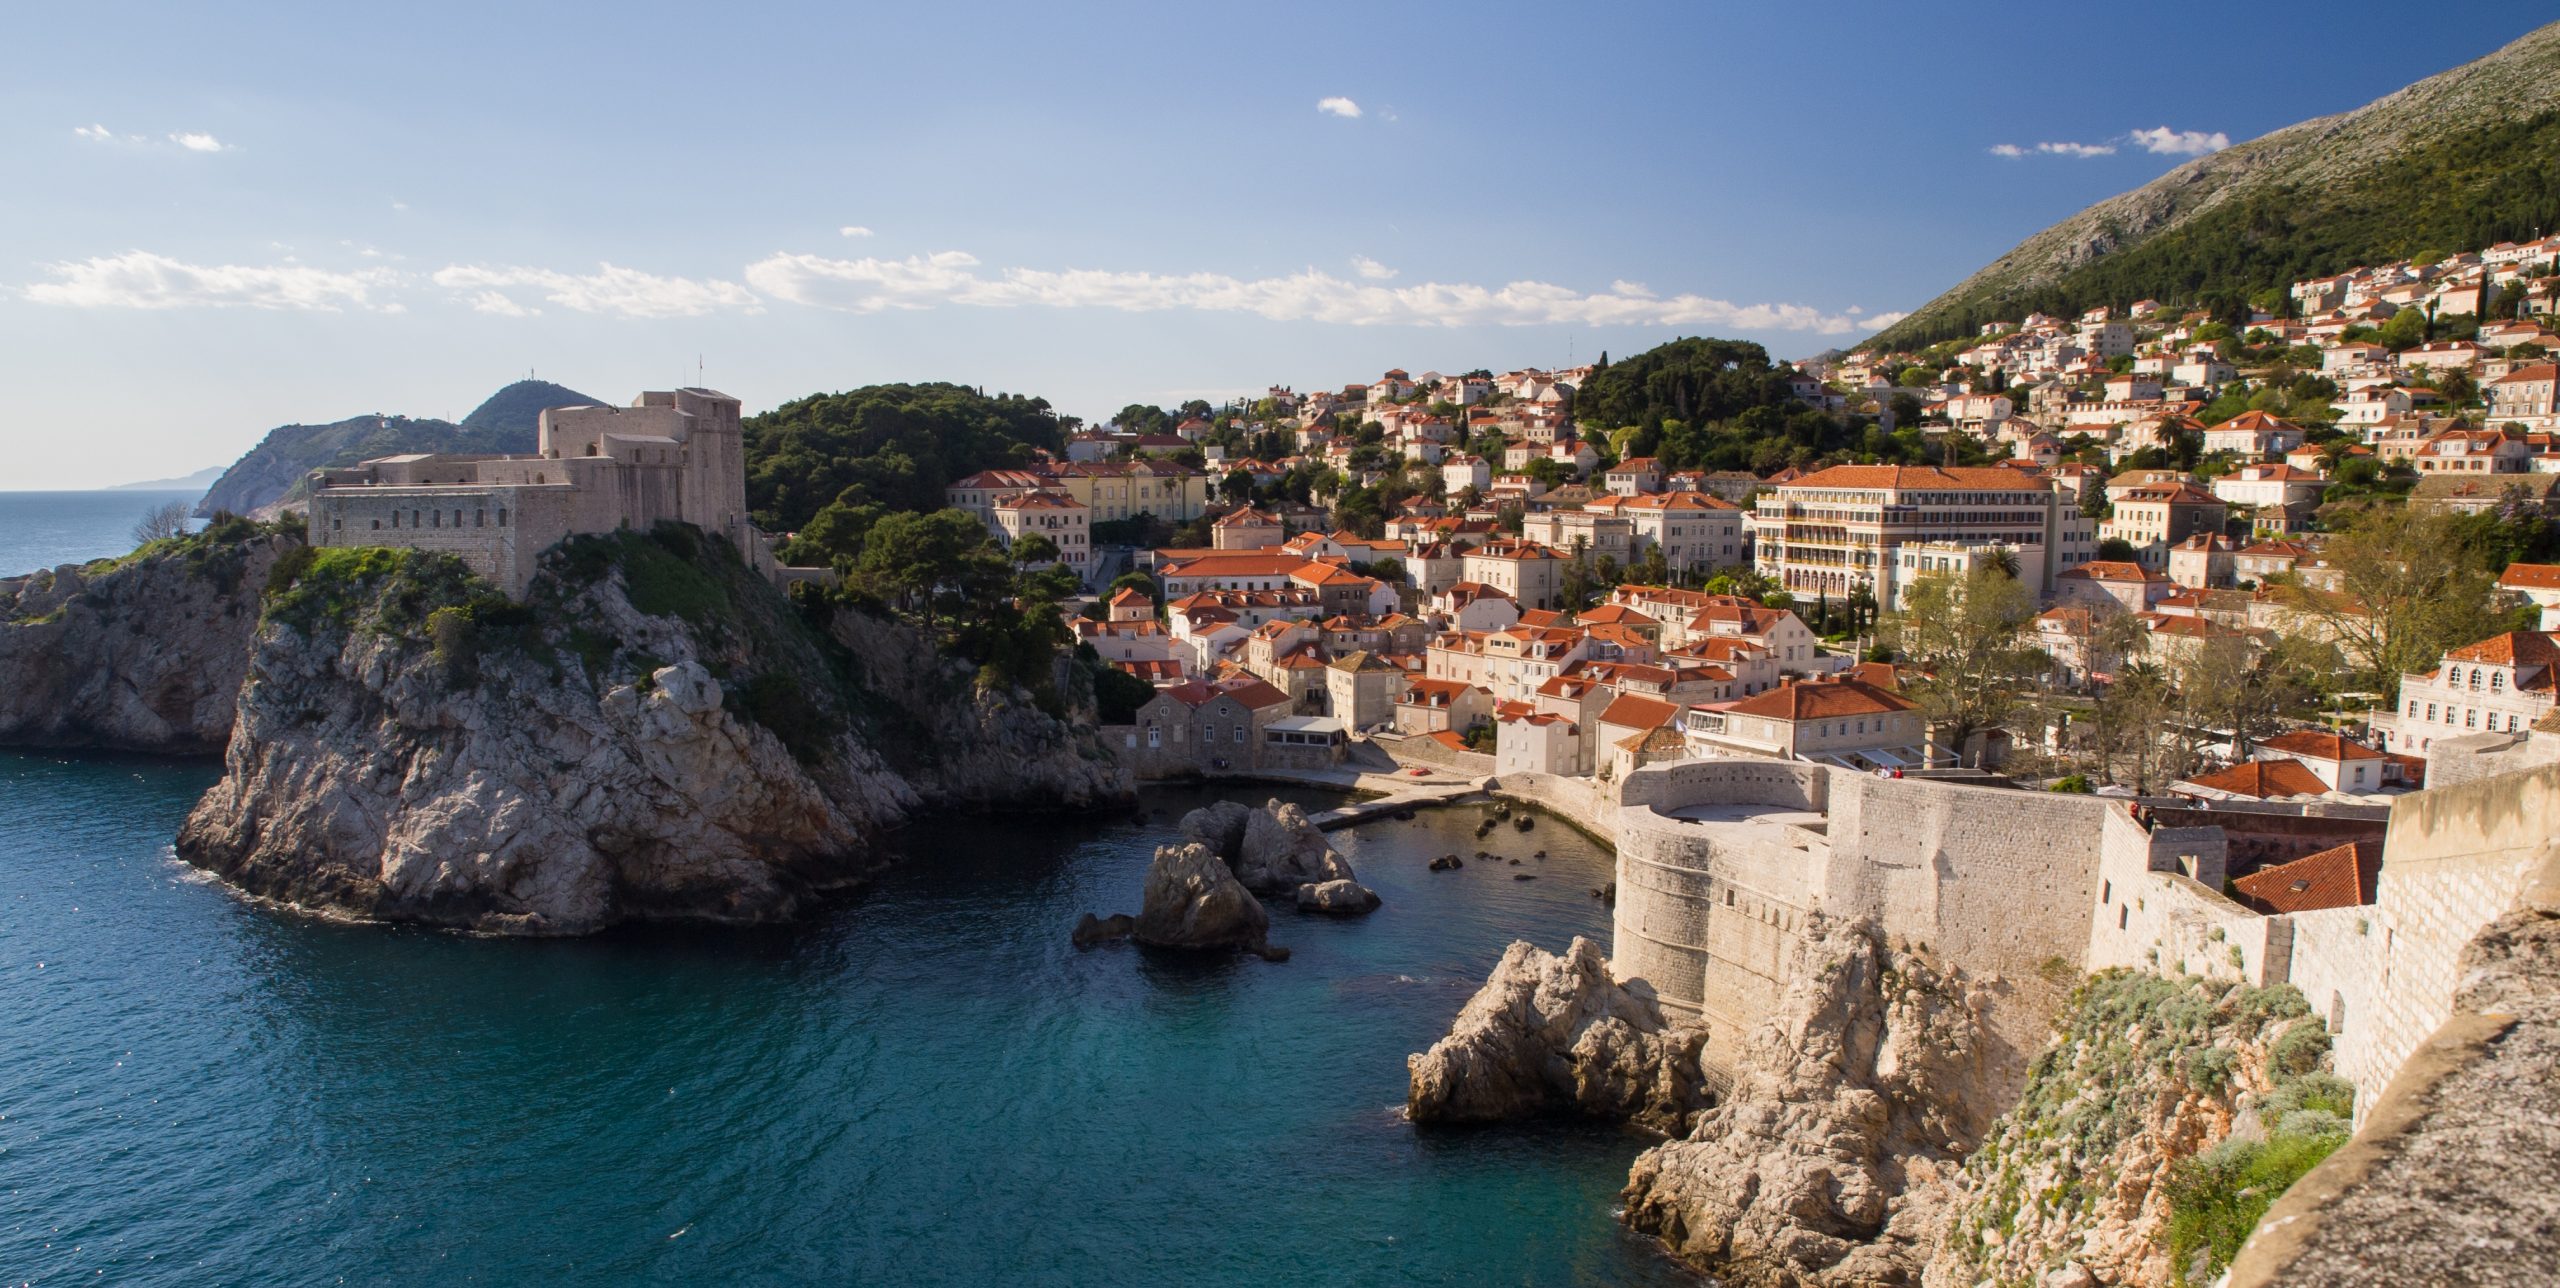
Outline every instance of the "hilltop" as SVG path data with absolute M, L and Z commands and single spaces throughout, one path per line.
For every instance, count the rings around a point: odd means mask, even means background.
M 412 452 L 483 453 L 526 453 L 533 450 L 536 419 L 541 411 L 552 407 L 596 404 L 604 401 L 546 381 L 522 380 L 498 390 L 458 424 L 441 419 L 369 414 L 323 424 L 290 424 L 274 429 L 211 485 L 198 507 L 199 516 L 221 511 L 247 514 L 293 498 L 309 470 L 347 466 L 375 457 Z
M 2523 238 L 2560 225 L 2560 23 L 2535 30 L 2492 54 L 2344 113 L 2313 119 L 2180 166 L 2141 188 L 2102 202 L 2045 229 L 1860 347 L 1883 351 L 1914 349 L 2034 310 L 2068 315 L 2099 304 L 2121 307 L 2146 296 L 2169 303 L 2232 302 L 2299 280 L 2374 262 Z

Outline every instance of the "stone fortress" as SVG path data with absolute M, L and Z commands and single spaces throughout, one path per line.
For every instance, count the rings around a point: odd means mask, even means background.
M 573 535 L 648 528 L 661 521 L 682 521 L 727 538 L 752 565 L 778 581 L 788 577 L 747 515 L 739 399 L 705 388 L 643 392 L 629 407 L 577 406 L 543 410 L 537 423 L 537 451 L 529 456 L 422 454 L 390 456 L 311 475 L 310 543 L 325 548 L 388 546 L 448 552 L 512 595 L 522 595 L 543 551 Z
M 2332 1031 L 2338 1073 L 2356 1083 L 2360 1119 L 2412 1055 L 2454 1015 L 2458 957 L 2483 927 L 2514 909 L 2538 880 L 2560 879 L 2560 763 L 2490 765 L 2491 778 L 2448 772 L 2446 785 L 2402 798 L 2387 810 L 2335 815 L 2029 792 L 1950 781 L 1887 778 L 1803 763 L 1728 759 L 1663 763 L 1629 774 L 1615 800 L 1551 801 L 1611 830 L 1619 854 L 1612 963 L 1621 980 L 1651 993 L 1668 1012 L 1703 1017 L 1713 1034 L 1705 1055 L 1711 1081 L 1729 1080 L 1738 1036 L 1774 1012 L 1785 983 L 1804 966 L 1809 918 L 1874 916 L 1888 937 L 1928 946 L 1987 990 L 1993 1066 L 2011 1086 L 2047 1038 L 2050 1020 L 2085 973 L 2111 967 L 2296 986 Z M 2383 843 L 2377 897 L 2360 906 L 2268 915 L 2224 895 L 2225 862 L 2241 854 L 2296 858 L 2347 837 Z

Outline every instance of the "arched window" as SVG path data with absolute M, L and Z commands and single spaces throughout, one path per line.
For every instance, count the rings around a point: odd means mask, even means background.
M 2469 673 L 2468 687 L 2473 691 L 2477 691 L 2482 688 L 2483 676 L 2481 668 L 2475 667 Z
M 2492 694 L 2503 692 L 2503 672 L 2493 671 L 2489 677 L 2489 690 Z

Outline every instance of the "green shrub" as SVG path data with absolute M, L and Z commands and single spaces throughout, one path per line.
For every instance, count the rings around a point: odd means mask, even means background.
M 803 764 L 819 764 L 827 754 L 832 725 L 789 676 L 769 670 L 742 684 L 726 688 L 727 704 L 733 712 L 766 728 Z
M 2229 1140 L 2207 1153 L 2174 1165 L 2165 1188 L 2172 1207 L 2167 1240 L 2176 1283 L 2211 1282 L 2226 1267 L 2275 1199 L 2346 1140 L 2345 1132 L 2314 1135 L 2291 1134 L 2280 1129 L 2264 1140 Z

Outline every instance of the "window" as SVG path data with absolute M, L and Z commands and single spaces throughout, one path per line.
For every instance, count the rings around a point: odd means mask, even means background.
M 2481 690 L 2483 679 L 2481 669 L 2475 667 L 2469 673 L 2469 688 L 2474 691 Z
M 1233 741 L 1238 744 L 1246 742 L 1247 726 L 1239 723 L 1233 730 Z
M 498 526 L 502 527 L 507 526 L 508 519 L 507 512 L 504 508 L 500 508 L 497 512 L 497 516 Z
M 379 530 L 383 527 L 380 519 L 375 519 L 371 521 L 371 530 Z
M 1147 729 L 1148 743 L 1149 748 L 1155 748 L 1161 746 L 1161 731 L 1157 726 L 1151 725 Z
M 2112 887 L 2111 880 L 2102 882 L 2102 904 L 2112 903 Z
M 2472 728 L 2477 727 L 2477 708 L 2466 709 L 2464 722 L 2465 728 Z
M 2126 929 L 2129 923 L 2129 907 L 2119 907 L 2119 915 L 2118 926 L 2120 931 Z

